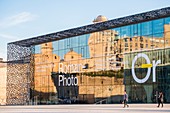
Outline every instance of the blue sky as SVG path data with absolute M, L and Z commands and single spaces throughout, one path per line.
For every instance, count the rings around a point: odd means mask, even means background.
M 1 38 L 0 45 L 0 56 L 6 60 L 7 49 L 7 43 L 28 38 L 45 34 L 59 31 L 67 29 L 81 26 L 89 24 L 92 24 L 92 22 L 98 15 L 102 15 L 106 16 L 109 20 L 130 15 L 148 11 L 162 8 L 170 6 L 170 0 L 113 0 L 0 0 L 0 40 Z

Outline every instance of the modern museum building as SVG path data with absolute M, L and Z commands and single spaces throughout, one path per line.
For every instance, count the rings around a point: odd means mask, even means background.
M 124 89 L 128 93 L 129 103 L 153 103 L 157 102 L 157 98 L 159 91 L 162 91 L 164 95 L 164 103 L 170 103 L 170 25 L 170 7 L 160 9 L 138 14 L 115 19 L 109 20 L 104 16 L 100 15 L 95 19 L 93 20 L 93 24 L 88 25 L 44 35 L 30 38 L 23 40 L 8 43 L 7 48 L 8 52 L 7 65 L 7 100 L 6 98 L 7 105 L 42 104 L 106 104 L 119 103 L 123 100 Z

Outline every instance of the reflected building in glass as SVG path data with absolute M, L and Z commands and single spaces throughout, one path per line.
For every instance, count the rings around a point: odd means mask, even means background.
M 7 95 L 7 104 L 69 104 L 80 104 L 87 103 L 85 104 L 102 103 L 120 103 L 123 98 L 124 90 L 126 90 L 129 96 L 129 103 L 152 103 L 157 101 L 158 92 L 163 91 L 164 95 L 164 99 L 166 103 L 170 102 L 170 80 L 169 59 L 170 55 L 169 51 L 170 43 L 170 9 L 166 8 L 162 9 L 113 20 L 109 20 L 104 16 L 100 15 L 94 20 L 92 25 L 77 28 L 69 30 L 61 31 L 61 33 L 57 35 L 53 34 L 46 35 L 39 37 L 32 38 L 33 41 L 28 40 L 24 42 L 14 42 L 8 44 L 8 62 Z M 27 76 L 22 83 L 27 85 L 24 88 L 24 93 L 20 93 L 21 87 L 15 87 L 19 90 L 11 90 L 11 85 L 18 86 L 21 81 L 13 83 L 10 81 L 14 76 L 18 77 Z M 23 67 L 28 73 L 23 74 L 12 72 L 19 69 L 15 67 Z M 17 57 L 12 53 L 17 50 L 24 56 L 20 57 Z M 149 15 L 153 13 L 158 16 Z M 33 45 L 27 47 L 28 43 Z M 14 50 L 13 48 L 18 48 Z

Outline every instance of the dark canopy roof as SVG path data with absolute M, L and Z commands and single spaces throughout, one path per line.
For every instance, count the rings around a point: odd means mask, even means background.
M 66 30 L 53 33 L 47 34 L 40 36 L 35 37 L 26 39 L 24 40 L 17 41 L 9 43 L 7 44 L 15 44 L 21 46 L 28 46 L 36 45 L 53 41 L 60 40 L 62 39 L 71 37 L 81 35 L 90 33 L 98 31 L 105 30 L 110 28 L 114 28 L 127 25 L 143 22 L 156 19 L 162 18 L 170 16 L 170 7 L 166 7 L 168 8 L 164 8 L 147 12 L 138 14 L 132 15 L 125 17 L 115 19 L 104 22 L 93 24 L 88 25 L 76 28 Z

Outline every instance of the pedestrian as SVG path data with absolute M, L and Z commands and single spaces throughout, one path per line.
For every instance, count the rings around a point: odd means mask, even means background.
M 161 103 L 163 108 L 163 93 L 164 92 L 160 91 L 158 97 L 158 106 L 157 107 L 161 106 L 160 105 Z
M 127 105 L 128 101 L 128 94 L 126 93 L 126 89 L 124 92 L 123 102 L 124 104 L 124 109 L 126 106 L 129 107 L 128 103 Z

